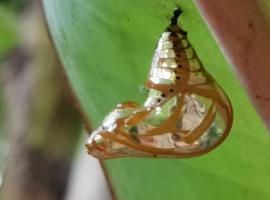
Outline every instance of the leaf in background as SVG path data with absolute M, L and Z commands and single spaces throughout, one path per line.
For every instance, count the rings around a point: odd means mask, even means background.
M 0 56 L 1 56 L 7 52 L 9 50 L 16 45 L 17 41 L 16 30 L 17 25 L 15 16 L 12 9 L 6 6 L 0 5 Z
M 168 199 L 172 200 L 185 199 L 191 200 L 238 199 L 270 199 L 270 172 L 270 153 L 269 155 L 270 143 L 269 137 L 240 85 L 227 64 L 201 17 L 191 1 L 181 1 L 179 3 L 184 11 L 184 15 L 180 19 L 184 29 L 188 31 L 190 40 L 206 68 L 223 87 L 232 101 L 234 109 L 234 125 L 228 138 L 219 148 L 208 154 L 197 158 L 176 160 L 168 159 L 140 159 L 134 158 L 109 160 L 105 162 L 118 200 L 161 200 Z M 135 1 L 117 0 L 113 1 L 83 0 L 47 0 L 43 2 L 50 30 L 69 79 L 79 101 L 94 127 L 100 124 L 104 117 L 117 103 L 128 100 L 132 100 L 142 103 L 144 99 L 138 88 L 146 79 L 154 49 L 160 34 L 167 25 L 175 4 L 172 0 L 151 1 L 153 0 Z

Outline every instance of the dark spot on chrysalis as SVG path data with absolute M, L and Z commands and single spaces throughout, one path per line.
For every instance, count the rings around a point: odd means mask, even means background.
M 179 141 L 180 141 L 181 137 L 177 134 L 173 134 L 172 138 L 174 139 L 172 140 Z
M 163 98 L 167 96 L 163 93 L 161 96 L 162 96 Z
M 170 36 L 175 37 L 177 37 L 177 34 L 175 32 L 171 32 Z
M 179 64 L 178 67 L 179 68 L 183 67 Z
M 138 133 L 138 128 L 136 126 L 132 126 L 129 130 L 130 134 L 137 135 Z
M 181 78 L 178 76 L 176 76 L 176 79 L 179 80 Z
M 175 90 L 171 89 L 170 88 L 169 92 L 173 92 Z
M 157 102 L 161 102 L 161 99 L 157 99 Z
M 136 126 L 132 126 L 129 130 L 130 135 L 133 140 L 139 143 L 140 143 L 140 141 L 137 136 L 138 136 L 138 132 L 139 132 L 137 127 Z

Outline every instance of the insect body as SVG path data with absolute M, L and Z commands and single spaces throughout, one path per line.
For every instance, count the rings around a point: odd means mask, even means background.
M 177 18 L 181 11 L 176 10 L 170 24 L 162 34 L 153 57 L 152 64 L 148 79 L 145 84 L 149 91 L 148 97 L 142 107 L 132 102 L 126 102 L 118 105 L 105 119 L 100 127 L 91 134 L 87 144 L 88 152 L 92 155 L 99 158 L 130 157 L 162 157 L 181 158 L 197 156 L 208 152 L 220 144 L 229 133 L 232 123 L 232 108 L 229 100 L 223 91 L 211 76 L 207 73 L 187 38 L 187 33 L 180 28 L 177 24 Z

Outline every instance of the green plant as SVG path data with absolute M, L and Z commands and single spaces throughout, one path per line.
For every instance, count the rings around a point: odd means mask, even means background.
M 184 11 L 182 22 L 184 29 L 188 31 L 190 40 L 206 68 L 222 86 L 232 101 L 234 112 L 234 124 L 228 139 L 216 150 L 204 156 L 190 159 L 173 160 L 167 159 L 121 159 L 107 160 L 105 164 L 113 187 L 119 200 L 161 200 L 168 199 L 172 200 L 181 199 L 195 200 L 228 199 L 261 199 L 265 200 L 270 198 L 269 185 L 270 156 L 268 152 L 270 141 L 265 129 L 250 103 L 244 91 L 225 60 L 220 50 L 192 2 L 182 0 L 181 5 Z M 154 1 L 150 0 L 140 1 L 129 1 L 119 0 L 113 1 L 61 0 L 57 1 L 47 0 L 43 2 L 49 27 L 57 50 L 64 65 L 70 83 L 85 113 L 89 118 L 93 127 L 99 125 L 104 117 L 117 103 L 130 99 L 141 103 L 144 97 L 138 90 L 139 86 L 143 84 L 150 66 L 151 57 L 159 35 L 167 25 L 174 6 L 174 1 Z

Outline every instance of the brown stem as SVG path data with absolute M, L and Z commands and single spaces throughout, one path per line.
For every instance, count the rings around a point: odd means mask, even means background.
M 270 91 L 268 86 L 270 85 L 270 36 L 270 30 L 269 21 L 266 15 L 263 11 L 263 6 L 262 1 L 254 0 L 228 0 L 224 1 L 208 0 L 197 0 L 195 2 L 203 16 L 206 20 L 210 28 L 232 66 L 247 92 L 252 102 L 267 128 L 270 132 Z

